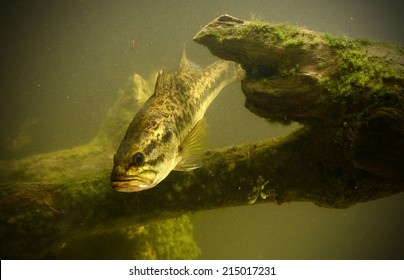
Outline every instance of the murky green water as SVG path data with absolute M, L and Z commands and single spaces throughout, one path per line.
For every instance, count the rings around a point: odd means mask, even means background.
M 177 68 L 184 42 L 190 59 L 204 67 L 216 59 L 205 48 L 192 42 L 193 36 L 212 19 L 224 13 L 247 19 L 253 15 L 267 21 L 295 24 L 317 31 L 393 42 L 403 44 L 404 40 L 402 12 L 404 5 L 395 1 L 296 1 L 192 1 L 15 1 L 1 8 L 0 74 L 1 78 L 0 131 L 0 159 L 7 160 L 79 145 L 86 143 L 95 135 L 108 110 L 115 100 L 119 89 L 134 71 L 146 76 L 161 68 Z M 404 195 L 399 195 L 355 206 L 345 210 L 323 209 L 308 203 L 292 203 L 285 205 L 261 205 L 210 211 L 196 214 L 192 217 L 195 238 L 201 250 L 201 258 L 213 259 L 222 258 L 282 259 L 315 258 L 326 259 L 345 258 L 349 259 L 364 258 L 404 258 L 404 223 L 401 216 L 404 212 Z M 270 124 L 244 109 L 244 97 L 238 85 L 231 85 L 224 90 L 207 112 L 211 148 L 249 142 L 285 134 L 296 126 L 288 127 Z

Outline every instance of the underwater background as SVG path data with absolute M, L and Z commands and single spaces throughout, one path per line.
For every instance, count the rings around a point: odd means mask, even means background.
M 404 3 L 399 1 L 328 1 L 324 0 L 294 1 L 172 1 L 11 1 L 2 5 L 0 18 L 1 24 L 0 54 L 1 58 L 0 82 L 0 160 L 13 160 L 36 154 L 74 147 L 88 143 L 98 131 L 107 113 L 130 76 L 135 72 L 145 77 L 162 68 L 174 69 L 178 66 L 184 42 L 188 58 L 201 66 L 206 66 L 216 59 L 205 47 L 196 44 L 191 40 L 201 28 L 224 12 L 243 19 L 257 18 L 264 21 L 304 26 L 309 29 L 336 35 L 390 42 L 403 45 L 404 40 L 403 19 Z M 386 198 L 356 205 L 348 209 L 327 209 L 303 202 L 278 205 L 270 204 L 205 211 L 191 215 L 194 238 L 201 252 L 199 258 L 206 259 L 404 259 L 404 193 Z M 244 97 L 239 84 L 232 84 L 224 89 L 206 113 L 211 148 L 229 146 L 287 134 L 300 125 L 284 126 L 266 122 L 244 108 Z M 89 251 L 98 249 L 88 243 L 79 250 L 64 253 L 66 258 L 80 258 L 93 256 Z

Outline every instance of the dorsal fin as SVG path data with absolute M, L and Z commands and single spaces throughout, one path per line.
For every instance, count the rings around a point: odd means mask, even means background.
M 154 94 L 155 92 L 155 94 L 163 90 L 164 86 L 168 84 L 175 78 L 175 74 L 173 71 L 165 70 L 161 70 L 158 74 L 156 81 L 155 88 Z
M 181 59 L 179 69 L 179 73 L 187 69 L 194 70 L 201 70 L 201 67 L 195 63 L 189 60 L 188 59 L 186 53 L 185 42 L 184 44 Z
M 186 54 L 185 45 L 185 43 L 183 47 L 182 54 L 180 64 L 179 71 L 181 72 L 183 70 L 188 67 L 188 62 Z

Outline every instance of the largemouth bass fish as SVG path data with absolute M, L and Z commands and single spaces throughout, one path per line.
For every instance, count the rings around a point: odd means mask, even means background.
M 165 178 L 173 170 L 186 171 L 201 167 L 200 159 L 204 149 L 205 122 L 203 117 L 208 107 L 222 89 L 227 85 L 241 78 L 243 72 L 239 65 L 228 61 L 218 61 L 203 69 L 199 69 L 187 60 L 184 50 L 178 71 L 162 71 L 158 74 L 153 95 L 149 98 L 133 119 L 114 157 L 114 165 L 110 179 L 111 185 L 114 190 L 125 192 L 134 192 L 149 189 L 155 186 Z

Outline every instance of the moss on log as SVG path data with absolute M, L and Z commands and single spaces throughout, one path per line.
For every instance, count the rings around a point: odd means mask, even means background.
M 218 57 L 240 63 L 247 72 L 247 77 L 242 82 L 242 88 L 247 98 L 246 106 L 258 115 L 280 121 L 291 120 L 307 123 L 314 121 L 340 121 L 358 113 L 365 114 L 377 107 L 388 107 L 401 109 L 403 104 L 404 66 L 404 49 L 384 43 L 372 42 L 363 39 L 357 40 L 346 38 L 339 38 L 297 27 L 281 24 L 272 24 L 254 21 L 244 21 L 224 14 L 206 26 L 195 36 L 194 40 L 208 47 L 211 52 Z
M 309 201 L 323 207 L 342 208 L 404 191 L 404 176 L 400 169 L 403 165 L 403 77 L 402 50 L 364 41 L 340 39 L 295 27 L 257 22 L 246 22 L 226 15 L 218 18 L 198 33 L 195 40 L 208 46 L 215 55 L 241 63 L 248 73 L 241 86 L 247 98 L 246 107 L 261 116 L 277 121 L 287 122 L 293 120 L 301 122 L 305 126 L 287 136 L 255 143 L 207 151 L 204 156 L 202 168 L 189 172 L 173 172 L 155 188 L 140 193 L 121 193 L 112 191 L 109 185 L 109 176 L 112 166 L 112 157 L 131 119 L 142 102 L 151 92 L 150 85 L 136 74 L 112 107 L 98 134 L 89 144 L 71 149 L 38 155 L 15 161 L 0 162 L 0 230 L 2 258 L 76 258 L 71 253 L 77 245 L 98 239 L 103 244 L 105 236 L 114 241 L 112 245 L 127 249 L 127 253 L 116 258 L 197 258 L 199 250 L 192 238 L 192 225 L 184 214 L 208 209 L 268 202 L 279 203 L 298 201 Z M 359 62 L 352 65 L 351 56 Z
M 401 169 L 404 164 L 404 89 L 404 49 L 393 45 L 360 39 L 339 38 L 297 27 L 281 24 L 273 24 L 255 21 L 246 21 L 227 15 L 223 15 L 208 24 L 195 36 L 194 40 L 208 47 L 214 55 L 240 63 L 246 71 L 247 76 L 242 82 L 242 89 L 246 97 L 246 107 L 257 115 L 279 122 L 297 121 L 305 125 L 311 132 L 316 129 L 316 134 L 332 143 L 341 151 L 354 168 L 385 179 L 394 184 L 401 184 L 403 177 Z

